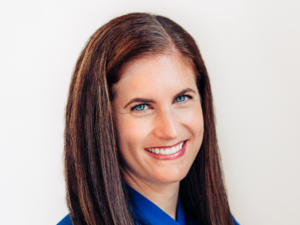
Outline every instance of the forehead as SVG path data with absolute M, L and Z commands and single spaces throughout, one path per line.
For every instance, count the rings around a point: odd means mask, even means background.
M 136 94 L 143 95 L 166 94 L 167 92 L 171 93 L 188 87 L 196 90 L 196 78 L 194 70 L 189 61 L 181 56 L 180 54 L 175 53 L 173 54 L 169 54 L 159 55 L 137 59 L 129 63 L 121 69 L 119 82 L 113 86 L 113 88 L 117 98 L 125 95 L 129 97 Z M 142 95 L 137 97 L 143 97 Z

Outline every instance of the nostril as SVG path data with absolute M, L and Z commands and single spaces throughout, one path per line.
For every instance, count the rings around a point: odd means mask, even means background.
M 171 112 L 165 112 L 167 111 L 157 114 L 155 128 L 155 135 L 160 138 L 169 139 L 174 139 L 178 137 L 178 133 L 176 127 L 176 122 Z

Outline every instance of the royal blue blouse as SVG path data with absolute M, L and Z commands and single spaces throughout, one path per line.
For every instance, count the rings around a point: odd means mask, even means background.
M 199 223 L 193 218 L 187 214 L 186 214 L 180 199 L 180 197 L 178 201 L 177 212 L 177 221 L 172 218 L 157 206 L 145 197 L 135 190 L 127 185 L 126 185 L 128 190 L 131 197 L 131 201 L 129 203 L 129 207 L 134 219 L 135 225 L 199 225 Z M 73 225 L 68 214 L 64 219 L 60 221 L 57 225 Z M 234 219 L 233 217 L 234 225 L 239 225 Z

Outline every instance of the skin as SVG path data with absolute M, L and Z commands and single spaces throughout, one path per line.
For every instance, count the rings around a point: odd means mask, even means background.
M 120 72 L 121 77 L 118 83 L 113 86 L 116 96 L 112 103 L 114 120 L 116 125 L 119 151 L 123 162 L 121 166 L 121 173 L 126 183 L 143 195 L 159 207 L 175 220 L 176 214 L 176 210 L 178 199 L 179 187 L 179 183 L 187 174 L 200 148 L 202 142 L 204 129 L 203 122 L 203 117 L 199 94 L 196 84 L 194 71 L 184 58 L 177 52 L 138 59 L 126 65 Z M 161 146 L 171 146 L 175 144 L 187 140 L 187 145 L 185 154 L 179 158 L 171 160 L 162 160 L 156 159 L 147 153 L 146 148 L 151 148 Z M 132 101 L 137 98 L 148 99 L 150 101 Z M 184 90 L 188 90 L 179 96 L 177 95 Z

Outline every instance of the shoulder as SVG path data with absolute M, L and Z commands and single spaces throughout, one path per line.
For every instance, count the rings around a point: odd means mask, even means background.
M 233 216 L 232 217 L 234 224 L 235 225 L 240 225 L 235 219 Z
M 57 225 L 72 225 L 72 224 L 69 214 L 63 218 Z

